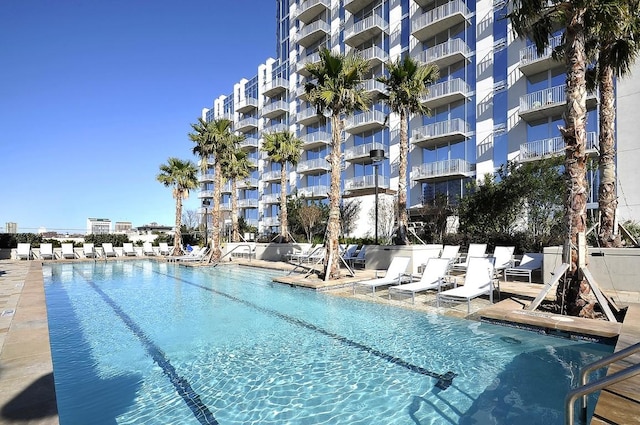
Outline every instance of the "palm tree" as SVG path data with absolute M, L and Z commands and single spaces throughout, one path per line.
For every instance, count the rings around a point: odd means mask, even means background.
M 340 118 L 342 114 L 349 115 L 358 110 L 368 110 L 370 103 L 370 97 L 362 85 L 364 75 L 369 69 L 368 62 L 359 55 L 351 54 L 332 53 L 328 48 L 321 48 L 319 52 L 320 62 L 306 64 L 306 70 L 311 74 L 310 81 L 304 86 L 309 102 L 315 106 L 319 115 L 328 112 L 331 117 L 331 128 L 332 134 L 331 151 L 328 161 L 331 167 L 331 175 L 329 199 L 329 216 L 327 226 L 326 255 L 324 265 L 324 280 L 340 277 L 339 251 L 340 217 L 341 137 L 342 123 Z
M 232 242 L 240 242 L 237 200 L 237 181 L 248 178 L 251 174 L 251 170 L 254 166 L 248 159 L 247 153 L 238 148 L 234 151 L 230 152 L 229 156 L 223 159 L 222 164 L 222 174 L 231 181 L 231 210 L 232 232 Z M 239 143 L 244 139 L 243 135 L 236 136 L 237 143 Z
M 404 245 L 408 243 L 406 228 L 408 222 L 407 205 L 407 175 L 408 141 L 408 119 L 411 114 L 429 115 L 431 110 L 422 103 L 422 98 L 429 93 L 428 86 L 436 81 L 439 77 L 438 66 L 421 64 L 407 55 L 403 58 L 399 58 L 395 61 L 386 64 L 388 75 L 381 76 L 376 79 L 386 85 L 387 93 L 381 96 L 382 100 L 388 105 L 391 111 L 398 114 L 400 119 L 400 137 L 398 199 L 396 215 L 398 219 L 398 225 L 397 244 Z
M 198 183 L 197 176 L 197 167 L 190 161 L 185 161 L 172 157 L 168 159 L 167 164 L 160 165 L 160 174 L 157 175 L 156 179 L 166 187 L 173 187 L 173 196 L 176 201 L 175 223 L 174 246 L 173 255 L 179 255 L 183 254 L 181 240 L 181 229 L 182 203 L 183 199 L 187 199 L 190 190 L 197 188 Z
M 197 144 L 193 149 L 193 153 L 197 155 L 201 158 L 201 172 L 206 172 L 209 166 L 209 159 L 213 158 L 214 176 L 214 187 L 212 217 L 212 231 L 211 244 L 212 248 L 210 261 L 217 261 L 221 258 L 220 220 L 221 216 L 220 211 L 222 176 L 221 167 L 221 161 L 235 148 L 236 142 L 234 136 L 231 132 L 232 122 L 226 119 L 219 119 L 207 122 L 200 117 L 196 124 L 191 124 L 193 132 L 189 134 L 189 138 Z
M 571 265 L 567 274 L 562 278 L 558 290 L 558 302 L 572 314 L 577 314 L 585 304 L 580 298 L 580 289 L 583 278 L 578 262 L 579 235 L 585 235 L 587 222 L 586 209 L 588 192 L 586 178 L 586 118 L 587 114 L 586 101 L 587 96 L 586 77 L 587 60 L 585 45 L 585 15 L 590 2 L 583 0 L 552 0 L 548 2 L 539 0 L 514 0 L 511 5 L 511 11 L 508 15 L 514 29 L 519 36 L 531 38 L 536 45 L 539 55 L 543 53 L 555 28 L 564 28 L 564 40 L 562 56 L 565 62 L 566 74 L 566 109 L 564 113 L 565 126 L 559 129 L 564 140 L 565 148 L 565 172 L 568 177 L 564 221 L 567 236 L 563 248 L 563 261 Z
M 280 196 L 280 241 L 285 242 L 289 240 L 287 201 L 287 173 L 286 166 L 288 162 L 293 166 L 297 165 L 298 161 L 300 160 L 303 143 L 302 139 L 296 138 L 294 134 L 288 131 L 268 133 L 263 135 L 264 139 L 262 149 L 268 156 L 271 161 L 279 163 L 281 167 L 280 184 L 281 193 Z
M 591 89 L 598 87 L 600 96 L 599 125 L 599 155 L 598 166 L 600 175 L 599 196 L 600 229 L 598 234 L 599 244 L 605 247 L 621 246 L 620 238 L 615 233 L 615 213 L 617 208 L 615 154 L 615 102 L 614 76 L 618 78 L 630 74 L 630 68 L 637 56 L 640 48 L 640 3 L 636 0 L 624 1 L 592 1 L 585 20 L 591 42 L 587 45 L 597 52 L 597 61 L 592 71 L 593 78 L 588 80 Z

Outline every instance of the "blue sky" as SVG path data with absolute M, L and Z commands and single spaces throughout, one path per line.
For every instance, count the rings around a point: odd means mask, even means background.
M 48 230 L 85 230 L 87 217 L 108 218 L 114 221 L 131 221 L 134 226 L 155 222 L 170 225 L 174 223 L 175 203 L 170 190 L 155 180 L 160 167 L 170 156 L 197 161 L 190 152 L 193 145 L 187 135 L 204 107 L 212 107 L 214 97 L 232 92 L 234 82 L 257 75 L 257 66 L 276 54 L 276 6 L 274 0 L 243 0 L 225 1 L 203 0 L 108 0 L 21 0 L 0 2 L 0 55 L 2 59 L 0 85 L 0 230 L 4 231 L 5 222 L 17 222 L 19 232 L 30 232 L 44 226 Z M 196 209 L 199 205 L 196 192 L 192 192 L 185 208 Z

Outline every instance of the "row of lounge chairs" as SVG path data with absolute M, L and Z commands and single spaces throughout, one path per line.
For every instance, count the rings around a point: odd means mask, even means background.
M 493 303 L 493 289 L 500 291 L 498 273 L 503 273 L 505 281 L 508 276 L 526 276 L 531 283 L 531 274 L 542 268 L 542 254 L 525 253 L 517 266 L 513 258 L 513 247 L 496 247 L 492 256 L 485 255 L 486 245 L 477 243 L 482 246 L 470 246 L 466 256 L 462 260 L 457 257 L 459 246 L 445 246 L 442 250 L 440 257 L 428 259 L 427 263 L 422 266 L 422 272 L 420 276 L 415 276 L 407 272 L 411 259 L 403 256 L 395 256 L 383 276 L 379 278 L 378 271 L 373 279 L 353 283 L 353 294 L 358 287 L 370 288 L 373 296 L 377 287 L 389 286 L 388 295 L 389 299 L 395 294 L 409 294 L 414 304 L 416 293 L 431 290 L 437 290 L 436 303 L 439 308 L 441 302 L 450 301 L 455 302 L 466 301 L 469 313 L 471 299 L 487 294 Z M 457 286 L 458 280 L 450 274 L 457 270 L 465 272 L 463 286 Z M 453 287 L 443 291 L 449 286 Z
M 55 252 L 51 243 L 44 243 L 40 244 L 38 256 L 39 259 L 47 260 L 64 259 L 112 257 L 123 256 L 139 256 L 139 252 L 144 256 L 163 255 L 169 255 L 172 250 L 167 243 L 159 243 L 159 247 L 155 247 L 149 242 L 144 242 L 141 252 L 136 250 L 132 243 L 124 243 L 120 254 L 115 250 L 112 243 L 102 243 L 101 249 L 97 249 L 93 243 L 84 243 L 81 251 L 77 252 L 72 243 L 61 243 L 61 252 Z M 16 252 L 16 258 L 29 260 L 36 257 L 31 247 L 31 243 L 19 243 Z

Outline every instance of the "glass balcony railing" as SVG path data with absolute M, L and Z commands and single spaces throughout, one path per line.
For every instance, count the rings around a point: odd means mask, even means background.
M 344 182 L 344 190 L 349 191 L 367 189 L 375 188 L 376 184 L 375 175 L 367 175 L 363 176 L 359 176 L 347 179 Z M 378 177 L 378 189 L 389 189 L 389 177 L 380 175 Z
M 326 159 L 322 158 L 315 159 L 299 162 L 296 169 L 297 172 L 301 173 L 313 171 L 330 171 L 330 166 Z
M 378 150 L 384 150 L 385 148 L 384 144 L 379 142 L 372 142 L 361 145 L 355 146 L 345 149 L 344 154 L 344 160 L 351 161 L 361 159 L 370 160 L 370 151 L 375 149 Z
M 520 161 L 526 161 L 537 160 L 553 156 L 564 154 L 565 148 L 564 138 L 560 137 L 556 137 L 525 143 L 520 145 Z M 599 141 L 596 132 L 588 132 L 586 149 L 587 153 L 597 153 L 597 150 Z
M 424 147 L 433 147 L 439 143 L 459 141 L 455 139 L 464 140 L 471 130 L 468 123 L 461 119 L 457 118 L 449 120 L 438 122 L 416 128 L 412 134 L 412 141 L 414 144 L 418 144 Z
M 263 194 L 262 197 L 262 202 L 268 204 L 278 204 L 280 201 L 280 195 L 278 194 Z
M 252 109 L 254 109 L 258 107 L 258 101 L 256 98 L 248 97 L 247 98 L 240 100 L 236 105 L 236 111 L 241 112 L 246 112 Z
M 331 143 L 331 134 L 327 132 L 323 131 L 316 132 L 302 135 L 301 134 L 300 138 L 304 143 L 305 148 L 307 148 L 315 146 L 326 145 Z
M 278 77 L 280 78 L 275 78 L 270 81 L 265 83 L 263 90 L 263 94 L 266 96 L 272 96 L 287 90 L 289 86 L 289 81 L 286 79 Z
M 262 172 L 261 179 L 264 181 L 272 181 L 276 180 L 279 181 L 281 177 L 281 172 L 278 170 L 274 171 L 270 171 L 263 173 Z
M 360 132 L 375 128 L 380 128 L 384 126 L 386 116 L 383 112 L 374 110 L 358 113 L 350 117 L 345 120 L 345 130 L 352 132 Z
M 451 160 L 448 160 L 426 163 L 412 169 L 411 176 L 411 180 L 423 180 L 434 179 L 453 176 L 471 176 L 474 172 L 474 167 L 467 161 L 460 159 L 455 159 Z
M 298 196 L 304 196 L 305 198 L 312 199 L 324 198 L 328 197 L 329 186 L 325 185 L 316 185 L 312 186 L 298 188 Z
M 239 199 L 238 202 L 238 208 L 257 208 L 258 206 L 258 200 L 256 199 Z

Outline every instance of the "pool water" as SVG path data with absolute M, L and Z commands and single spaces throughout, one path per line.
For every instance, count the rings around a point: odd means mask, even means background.
M 329 295 L 272 283 L 275 272 L 235 266 L 211 268 L 189 268 L 151 261 L 102 262 L 43 265 L 60 424 L 548 424 L 563 423 L 565 394 L 578 383 L 580 368 L 612 352 L 612 346 L 553 337 L 490 324 L 456 319 Z

